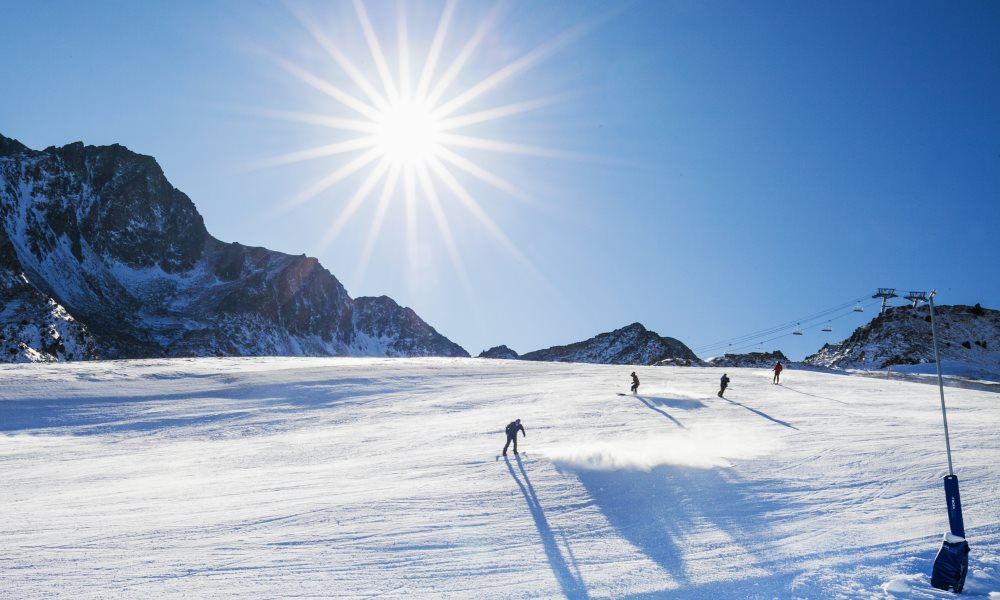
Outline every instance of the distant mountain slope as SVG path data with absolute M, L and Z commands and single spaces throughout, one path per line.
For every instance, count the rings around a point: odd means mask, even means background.
M 74 320 L 61 305 L 32 286 L 22 274 L 8 266 L 16 263 L 16 256 L 7 234 L 0 228 L 0 362 L 43 362 L 59 360 L 88 359 L 96 356 L 96 348 L 92 337 L 84 325 Z
M 649 365 L 671 358 L 696 362 L 700 362 L 696 355 L 683 343 L 673 338 L 659 336 L 656 332 L 647 330 L 641 323 L 635 323 L 611 332 L 602 333 L 587 340 L 563 346 L 557 346 L 524 354 L 520 358 L 524 360 L 608 364 L 634 364 Z
M 934 362 L 934 357 L 929 309 L 926 305 L 915 309 L 908 307 L 892 308 L 858 329 L 847 339 L 837 343 L 824 345 L 817 353 L 804 359 L 807 364 L 844 369 L 882 369 L 898 365 L 918 365 Z M 950 363 L 950 370 L 973 375 L 980 373 L 1000 373 L 1000 311 L 968 306 L 935 306 L 936 321 L 942 362 Z
M 509 359 L 519 359 L 519 354 L 505 345 L 501 345 L 499 346 L 495 346 L 487 350 L 482 351 L 478 356 L 478 358 Z
M 780 360 L 785 366 L 791 361 L 779 350 L 771 352 L 755 352 L 736 354 L 725 354 L 721 356 L 709 358 L 705 361 L 708 366 L 726 367 L 771 368 Z
M 353 321 L 355 332 L 354 351 L 365 355 L 405 357 L 426 356 L 470 356 L 464 349 L 442 336 L 433 328 L 420 319 L 418 315 L 410 308 L 401 307 L 392 299 L 385 295 L 378 297 L 360 297 L 354 300 Z
M 95 147 L 78 143 L 37 152 L 0 135 L 0 268 L 8 280 L 28 287 L 16 293 L 27 299 L 29 288 L 60 305 L 94 342 L 73 345 L 91 350 L 59 355 L 35 348 L 40 353 L 63 358 L 94 356 L 105 358 L 226 355 L 332 355 L 465 356 L 469 354 L 421 320 L 412 310 L 402 308 L 389 298 L 351 299 L 340 282 L 315 259 L 219 241 L 210 235 L 192 201 L 168 182 L 155 160 L 118 145 Z M 52 341 L 19 340 L 27 345 L 54 347 Z M 2 324 L 9 327 L 16 315 L 4 311 Z

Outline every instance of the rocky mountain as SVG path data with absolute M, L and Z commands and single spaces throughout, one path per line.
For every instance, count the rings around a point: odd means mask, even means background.
M 847 339 L 837 343 L 824 345 L 817 353 L 804 359 L 807 364 L 844 369 L 885 369 L 891 366 L 921 365 L 933 363 L 934 357 L 929 309 L 926 305 L 915 308 L 904 306 L 889 309 L 866 325 L 859 328 Z M 1000 311 L 974 306 L 935 306 L 935 315 L 942 363 L 953 373 L 980 376 L 1000 373 Z
M 587 340 L 563 346 L 557 346 L 524 354 L 520 358 L 524 360 L 610 364 L 624 364 L 651 365 L 669 359 L 683 359 L 692 363 L 701 363 L 696 355 L 683 343 L 673 338 L 659 336 L 656 332 L 647 330 L 641 323 L 635 323 L 611 332 L 602 333 Z
M 118 145 L 95 147 L 78 143 L 36 151 L 0 135 L 0 309 L 2 360 L 24 360 L 226 355 L 308 355 L 469 356 L 464 350 L 388 297 L 351 299 L 340 282 L 314 258 L 219 241 L 210 235 L 192 201 L 169 183 L 155 160 Z
M 514 351 L 505 345 L 501 345 L 499 346 L 495 346 L 487 350 L 482 351 L 478 356 L 478 358 L 507 359 L 518 359 L 519 355 Z
M 728 367 L 764 368 L 771 369 L 780 360 L 786 367 L 790 361 L 787 358 L 780 350 L 770 352 L 758 352 L 725 354 L 721 356 L 709 358 L 705 361 L 708 366 Z
M 32 286 L 22 273 L 8 267 L 16 262 L 13 246 L 5 233 L 0 230 L 0 362 L 36 362 L 62 360 L 88 359 L 96 356 L 96 347 L 87 327 L 78 322 L 58 303 Z

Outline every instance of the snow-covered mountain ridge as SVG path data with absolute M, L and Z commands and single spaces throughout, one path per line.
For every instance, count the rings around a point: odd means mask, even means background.
M 519 358 L 519 354 L 505 345 L 498 346 L 495 346 L 481 352 L 476 358 L 485 358 L 502 359 L 515 360 Z
M 854 332 L 849 338 L 834 344 L 826 344 L 817 353 L 806 358 L 804 362 L 812 365 L 842 369 L 883 370 L 891 367 L 893 371 L 921 372 L 933 370 L 934 356 L 929 307 L 923 306 L 916 308 L 904 306 L 891 308 Z M 941 361 L 950 374 L 979 378 L 996 379 L 1000 376 L 1000 311 L 974 306 L 935 306 L 935 317 Z
M 35 151 L 0 135 L 0 297 L 3 332 L 0 360 L 27 360 L 174 356 L 277 355 L 469 356 L 463 349 L 388 297 L 351 299 L 340 282 L 315 259 L 222 241 L 210 236 L 192 201 L 169 183 L 155 160 L 118 145 L 95 147 L 77 143 Z
M 625 327 L 609 332 L 602 333 L 583 341 L 563 346 L 556 346 L 519 355 L 521 360 L 589 363 L 594 364 L 616 364 L 649 365 L 672 359 L 679 360 L 688 364 L 701 363 L 696 355 L 683 343 L 676 339 L 662 336 L 645 328 L 641 323 L 636 322 Z
M 725 367 L 762 368 L 771 369 L 779 360 L 786 366 L 792 364 L 780 350 L 769 352 L 729 353 L 707 359 L 706 364 L 710 366 Z

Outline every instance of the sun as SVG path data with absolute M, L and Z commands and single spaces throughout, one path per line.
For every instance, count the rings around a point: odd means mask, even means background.
M 411 53 L 404 1 L 399 3 L 395 22 L 397 59 L 393 70 L 362 0 L 352 2 L 375 72 L 366 74 L 331 38 L 318 20 L 293 4 L 288 5 L 293 15 L 352 85 L 349 90 L 290 61 L 274 58 L 277 65 L 306 85 L 336 101 L 330 115 L 276 110 L 255 111 L 262 115 L 336 130 L 336 141 L 261 161 L 257 166 L 273 166 L 336 156 L 337 161 L 329 173 L 287 201 L 286 209 L 327 196 L 326 192 L 355 173 L 367 173 L 331 224 L 319 247 L 328 247 L 368 200 L 377 201 L 366 242 L 359 258 L 358 277 L 359 281 L 380 235 L 386 215 L 394 204 L 405 210 L 410 256 L 417 244 L 416 214 L 425 209 L 432 217 L 455 269 L 465 279 L 461 256 L 451 231 L 456 209 L 462 209 L 514 258 L 533 271 L 534 267 L 494 221 L 462 180 L 470 178 L 515 197 L 524 198 L 525 194 L 511 182 L 469 157 L 470 152 L 577 159 L 582 155 L 465 133 L 463 129 L 498 121 L 553 104 L 558 98 L 538 97 L 469 112 L 468 107 L 487 103 L 490 93 L 593 27 L 590 23 L 555 36 L 474 83 L 463 87 L 455 83 L 498 18 L 500 4 L 489 11 L 456 52 L 449 53 L 450 63 L 442 63 L 444 43 L 450 32 L 457 1 L 447 0 L 419 69 Z M 343 195 L 337 193 L 335 200 L 343 203 Z
M 399 101 L 383 110 L 374 121 L 374 145 L 393 167 L 404 167 L 423 168 L 427 166 L 429 158 L 433 156 L 440 142 L 441 120 L 434 117 L 433 112 L 424 103 Z

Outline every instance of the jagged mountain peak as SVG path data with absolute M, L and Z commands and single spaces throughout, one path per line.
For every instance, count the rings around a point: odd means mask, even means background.
M 338 279 L 312 257 L 290 255 L 262 248 L 221 242 L 210 235 L 192 200 L 170 184 L 156 160 L 120 145 L 90 146 L 78 142 L 37 152 L 4 137 L 0 141 L 0 233 L 1 267 L 10 277 L 21 276 L 45 297 L 50 297 L 89 329 L 101 357 L 232 355 L 326 355 L 349 354 L 408 356 L 467 356 L 464 350 L 436 332 L 412 311 L 387 298 L 352 300 Z
M 15 139 L 7 137 L 0 133 L 0 155 L 3 155 L 19 153 L 30 152 L 30 149 L 19 141 Z
M 854 331 L 851 336 L 840 342 L 824 345 L 817 353 L 806 358 L 806 363 L 818 366 L 845 369 L 879 370 L 897 366 L 926 364 L 934 362 L 934 356 L 929 309 L 926 305 L 915 308 L 908 306 L 890 308 L 867 324 Z M 942 362 L 951 363 L 953 370 L 975 376 L 1000 374 L 1000 311 L 975 306 L 955 305 L 935 306 L 935 319 Z
M 478 356 L 478 358 L 507 359 L 519 359 L 519 354 L 505 345 L 499 345 L 483 351 Z
M 709 366 L 728 367 L 771 368 L 780 360 L 784 365 L 789 363 L 787 357 L 779 350 L 768 352 L 729 353 L 719 356 L 710 358 L 705 361 Z
M 557 346 L 524 354 L 520 358 L 528 360 L 613 364 L 641 364 L 650 365 L 670 359 L 680 359 L 689 363 L 700 362 L 696 355 L 683 343 L 673 338 L 660 336 L 655 332 L 649 330 L 639 322 L 636 322 L 612 331 L 599 334 L 590 339 L 563 346 Z

